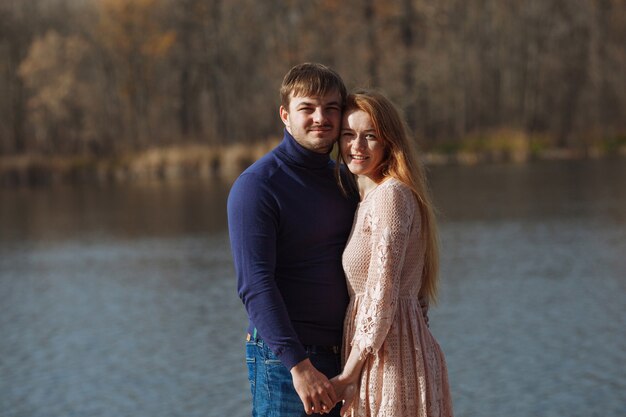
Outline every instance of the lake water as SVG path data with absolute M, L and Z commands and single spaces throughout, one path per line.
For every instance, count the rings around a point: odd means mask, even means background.
M 249 394 L 244 359 L 245 313 L 237 296 L 226 227 L 225 200 L 229 186 L 210 183 L 190 183 L 174 185 L 139 185 L 0 190 L 0 417 L 92 416 L 103 417 L 249 416 Z M 440 215 L 442 278 L 440 303 L 431 310 L 431 328 L 446 353 L 456 415 L 464 417 L 595 416 L 626 416 L 626 159 L 596 161 L 540 162 L 524 165 L 485 165 L 474 167 L 433 167 L 430 176 Z

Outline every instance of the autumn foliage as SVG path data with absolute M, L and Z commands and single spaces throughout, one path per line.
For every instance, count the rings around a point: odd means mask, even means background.
M 398 0 L 290 1 L 214 0 L 112 0 L 70 1 L 25 0 L 0 4 L 0 155 L 85 155 L 97 157 L 160 147 L 249 143 L 281 135 L 277 90 L 283 75 L 292 65 L 305 61 L 321 61 L 341 72 L 349 87 L 379 87 L 403 108 L 411 127 L 425 148 L 442 151 L 463 151 L 479 145 L 507 149 L 515 145 L 527 155 L 537 146 L 572 148 L 624 146 L 626 125 L 626 0 Z

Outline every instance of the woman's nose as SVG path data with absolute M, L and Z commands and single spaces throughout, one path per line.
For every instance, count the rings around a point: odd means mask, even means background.
M 356 149 L 362 149 L 366 148 L 366 140 L 363 138 L 359 136 L 355 138 L 355 139 L 353 142 L 353 147 Z

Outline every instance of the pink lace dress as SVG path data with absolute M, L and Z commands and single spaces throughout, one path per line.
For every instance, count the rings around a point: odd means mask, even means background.
M 418 298 L 424 257 L 424 247 L 420 230 L 421 219 L 416 199 L 408 187 L 396 179 L 388 179 L 369 193 L 358 207 L 350 237 L 343 255 L 343 266 L 347 277 L 350 300 L 344 325 L 344 345 L 343 360 L 347 359 L 352 345 L 357 346 L 366 358 L 359 384 L 359 395 L 352 409 L 352 416 L 387 416 L 391 417 L 412 416 L 429 417 L 453 415 L 444 356 L 438 344 L 430 332 L 423 316 Z

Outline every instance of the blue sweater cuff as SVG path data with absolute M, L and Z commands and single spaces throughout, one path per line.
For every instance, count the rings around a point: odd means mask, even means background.
M 287 369 L 291 370 L 295 365 L 308 358 L 306 352 L 303 347 L 297 346 L 299 347 L 286 348 L 280 352 L 277 352 L 276 355 Z

